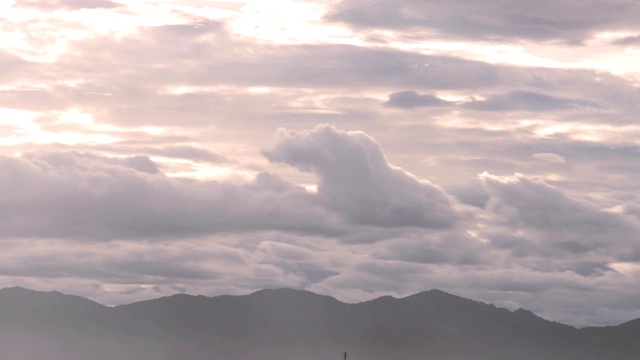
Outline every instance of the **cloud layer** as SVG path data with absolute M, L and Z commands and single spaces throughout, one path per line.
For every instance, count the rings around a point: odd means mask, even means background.
M 536 4 L 527 3 L 515 0 L 495 2 L 483 4 L 469 0 L 458 0 L 449 2 L 445 5 L 438 1 L 407 0 L 399 2 L 387 0 L 360 1 L 346 0 L 338 3 L 328 16 L 330 20 L 343 21 L 356 26 L 392 28 L 398 29 L 421 28 L 435 31 L 444 36 L 453 36 L 478 40 L 507 40 L 514 41 L 520 39 L 543 41 L 561 41 L 569 43 L 580 43 L 596 32 L 625 28 L 637 28 L 633 20 L 640 12 L 640 7 L 633 3 L 625 1 L 608 1 L 592 0 L 577 3 L 569 0 L 555 1 L 546 1 Z
M 113 305 L 180 292 L 206 294 L 245 293 L 266 287 L 296 286 L 356 302 L 382 295 L 406 295 L 433 287 L 512 308 L 524 307 L 549 318 L 578 325 L 610 324 L 640 316 L 638 225 L 640 213 L 638 103 L 638 6 L 628 1 L 539 2 L 534 5 L 521 1 L 360 1 L 248 0 L 243 2 L 60 0 L 45 2 L 19 0 L 0 3 L 0 35 L 4 45 L 0 58 L 0 204 L 0 285 L 72 292 Z

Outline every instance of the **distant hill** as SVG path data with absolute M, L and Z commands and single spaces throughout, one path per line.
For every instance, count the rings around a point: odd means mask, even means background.
M 182 294 L 115 307 L 107 307 L 84 298 L 53 292 L 41 292 L 20 288 L 0 288 L 0 359 L 7 360 L 178 360 L 230 359 L 237 360 L 339 360 L 343 351 L 350 352 L 350 360 L 414 359 L 455 360 L 534 360 L 637 359 L 640 354 L 640 319 L 616 326 L 580 329 L 543 319 L 526 310 L 511 311 L 436 290 L 432 290 L 399 299 L 388 296 L 357 304 L 347 304 L 327 296 L 291 289 L 262 290 L 249 295 L 208 297 Z

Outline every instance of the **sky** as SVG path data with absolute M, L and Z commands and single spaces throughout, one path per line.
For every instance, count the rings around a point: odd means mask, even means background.
M 111 306 L 184 292 L 203 295 L 246 294 L 264 288 L 289 287 L 329 295 L 346 302 L 358 302 L 385 295 L 401 297 L 433 288 L 514 310 L 522 307 L 548 319 L 577 326 L 617 324 L 640 316 L 640 126 L 637 121 L 640 104 L 640 2 L 632 0 L 483 0 L 226 0 L 9 0 L 0 2 L 0 114 L 0 287 L 17 286 L 80 295 Z

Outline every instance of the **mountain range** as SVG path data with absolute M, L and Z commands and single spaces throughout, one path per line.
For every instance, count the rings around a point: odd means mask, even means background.
M 529 311 L 521 309 L 513 311 L 436 290 L 430 290 L 400 299 L 388 296 L 356 304 L 343 303 L 331 297 L 300 290 L 284 289 L 262 290 L 248 295 L 207 297 L 182 294 L 112 307 L 105 306 L 84 298 L 55 292 L 42 292 L 16 287 L 0 289 L 0 360 L 208 360 L 219 359 L 248 360 L 340 360 L 343 352 L 348 352 L 350 360 L 414 359 L 451 360 L 588 360 L 618 360 L 637 359 L 640 355 L 640 318 L 617 326 L 577 328 L 543 319 Z

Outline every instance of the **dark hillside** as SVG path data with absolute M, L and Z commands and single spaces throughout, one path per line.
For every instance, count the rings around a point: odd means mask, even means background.
M 513 360 L 636 359 L 640 351 L 640 319 L 612 327 L 578 329 L 543 319 L 526 310 L 511 311 L 436 290 L 427 291 L 399 299 L 388 296 L 357 304 L 346 304 L 327 296 L 291 289 L 263 290 L 249 295 L 209 297 L 182 294 L 110 308 L 83 298 L 54 292 L 47 293 L 18 288 L 0 289 L 0 355 L 1 359 L 54 360 L 82 359 L 103 360 L 237 359 L 242 360 L 267 359 L 337 359 L 343 350 L 352 353 L 351 359 L 459 359 Z

